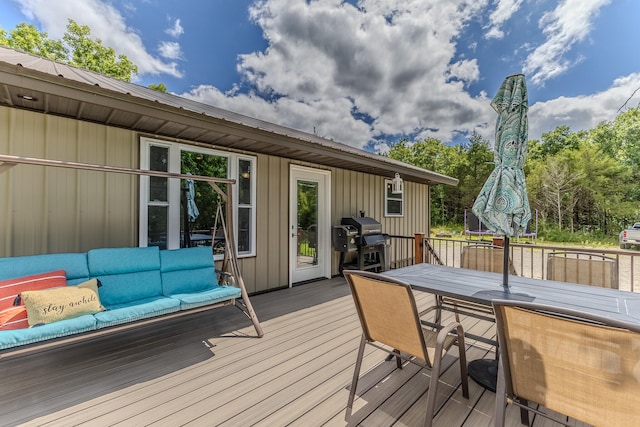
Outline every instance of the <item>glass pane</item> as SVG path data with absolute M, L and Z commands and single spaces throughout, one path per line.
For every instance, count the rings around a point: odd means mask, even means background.
M 195 180 L 181 180 L 181 203 L 180 216 L 181 246 L 186 247 L 212 245 L 212 230 L 215 226 L 215 221 L 217 206 L 220 201 L 219 195 L 207 182 Z M 228 157 L 186 151 L 181 151 L 181 173 L 186 174 L 224 178 L 228 178 Z M 219 222 L 216 236 L 222 236 L 222 230 Z M 226 184 L 218 184 L 222 191 L 226 191 Z
M 169 151 L 167 147 L 150 146 L 150 162 L 149 169 L 155 171 L 168 172 L 168 155 Z M 150 177 L 150 184 L 149 201 L 168 201 L 167 182 L 167 178 L 155 177 Z
M 297 186 L 297 220 L 298 230 L 297 253 L 297 260 L 298 268 L 311 265 L 315 265 L 318 263 L 317 254 L 318 230 L 317 229 L 318 207 L 318 182 L 298 181 Z
M 148 206 L 148 246 L 158 246 L 162 249 L 166 249 L 167 245 L 167 218 L 168 206 Z
M 386 185 L 386 194 L 387 198 L 392 199 L 401 200 L 404 194 L 400 193 L 393 193 L 393 186 L 391 182 L 387 182 Z
M 388 214 L 393 215 L 402 215 L 402 203 L 401 201 L 393 200 L 388 200 L 387 203 Z
M 251 251 L 251 208 L 239 208 L 238 213 L 238 253 L 247 253 Z
M 239 160 L 238 192 L 239 196 L 239 204 L 244 205 L 251 205 L 251 167 L 250 169 L 251 162 L 248 160 Z

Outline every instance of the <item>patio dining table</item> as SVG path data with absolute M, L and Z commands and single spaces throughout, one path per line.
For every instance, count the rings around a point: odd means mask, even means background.
M 533 301 L 537 303 L 571 309 L 633 323 L 640 324 L 640 294 L 620 290 L 510 275 L 508 288 L 502 285 L 502 274 L 468 269 L 422 263 L 384 272 L 383 274 L 403 281 L 411 285 L 414 290 L 467 301 L 490 307 L 493 300 L 508 300 Z M 493 360 L 481 359 L 469 362 L 469 376 L 489 390 L 495 391 L 495 376 L 497 372 L 497 363 Z

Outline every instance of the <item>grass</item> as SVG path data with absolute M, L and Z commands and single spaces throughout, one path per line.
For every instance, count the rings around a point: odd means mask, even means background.
M 544 227 L 544 231 L 540 229 L 536 240 L 541 244 L 548 243 L 558 244 L 564 246 L 586 247 L 599 248 L 619 248 L 618 236 L 606 235 L 600 232 L 577 231 L 573 233 L 567 230 L 560 230 L 554 227 Z M 449 223 L 445 224 L 432 226 L 432 237 L 441 232 L 451 233 L 453 237 L 464 239 L 464 224 Z

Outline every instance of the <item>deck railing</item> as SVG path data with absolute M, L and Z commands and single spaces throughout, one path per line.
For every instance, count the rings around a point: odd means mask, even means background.
M 619 289 L 633 292 L 640 291 L 640 251 L 587 248 L 581 248 L 550 245 L 542 245 L 535 243 L 512 240 L 509 246 L 513 263 L 518 274 L 522 276 L 543 279 L 547 277 L 547 261 L 549 253 L 561 251 L 588 253 L 613 257 L 617 260 Z M 407 236 L 391 235 L 387 252 L 391 269 L 399 268 L 421 262 L 441 264 L 454 267 L 460 267 L 462 247 L 481 243 L 477 240 L 459 240 L 447 238 L 427 237 L 422 233 L 414 236 Z M 416 256 L 422 260 L 417 262 Z
M 619 289 L 629 291 L 640 291 L 640 262 L 640 251 L 600 249 L 592 248 L 582 248 L 535 244 L 529 242 L 525 243 L 512 240 L 509 245 L 512 261 L 519 276 L 543 279 L 547 277 L 547 261 L 549 253 L 560 251 L 577 252 L 609 256 L 617 259 Z M 422 254 L 422 262 L 441 264 L 454 267 L 460 267 L 462 248 L 466 246 L 479 244 L 478 240 L 458 240 L 443 238 L 422 237 L 422 246 L 415 253 L 419 258 Z M 394 268 L 394 253 L 391 249 L 392 256 L 391 261 L 391 268 Z M 392 245 L 398 241 L 402 242 L 402 240 L 394 239 Z M 420 239 L 419 235 L 414 239 Z

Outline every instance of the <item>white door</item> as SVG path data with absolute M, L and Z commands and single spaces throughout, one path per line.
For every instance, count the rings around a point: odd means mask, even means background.
M 290 285 L 296 283 L 319 278 L 329 278 L 331 270 L 331 249 L 330 245 L 331 229 L 331 207 L 330 203 L 331 175 L 328 171 L 292 165 L 290 169 L 290 223 L 289 227 L 290 245 Z

